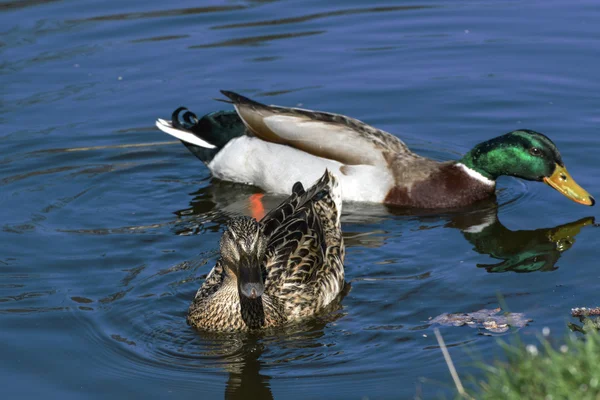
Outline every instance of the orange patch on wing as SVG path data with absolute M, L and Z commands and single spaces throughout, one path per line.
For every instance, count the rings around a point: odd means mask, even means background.
M 265 211 L 264 206 L 261 199 L 265 196 L 261 193 L 250 195 L 249 200 L 250 204 L 249 206 L 252 217 L 259 221 L 265 216 Z

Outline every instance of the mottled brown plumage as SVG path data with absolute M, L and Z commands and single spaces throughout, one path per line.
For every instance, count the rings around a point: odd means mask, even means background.
M 188 323 L 198 329 L 216 331 L 241 331 L 262 329 L 283 325 L 315 314 L 334 301 L 344 286 L 344 246 L 340 227 L 341 199 L 338 185 L 333 175 L 327 171 L 322 178 L 305 192 L 301 184 L 295 185 L 291 196 L 264 217 L 260 222 L 246 217 L 237 218 L 231 221 L 221 241 L 221 257 L 198 292 L 188 311 Z M 261 276 L 251 277 L 254 266 Z

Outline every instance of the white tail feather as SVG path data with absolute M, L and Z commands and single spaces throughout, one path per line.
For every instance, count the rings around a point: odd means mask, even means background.
M 181 130 L 174 128 L 171 121 L 167 121 L 159 118 L 156 122 L 156 126 L 162 131 L 178 139 L 191 144 L 205 148 L 213 149 L 217 147 L 203 140 L 191 133 Z

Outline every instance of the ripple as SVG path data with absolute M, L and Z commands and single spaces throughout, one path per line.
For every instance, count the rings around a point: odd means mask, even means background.
M 39 171 L 33 171 L 21 174 L 19 174 L 4 178 L 0 180 L 0 185 L 6 185 L 12 183 L 35 176 L 51 174 L 74 170 L 80 168 L 79 166 L 64 166 L 60 167 L 51 168 Z
M 110 337 L 118 342 L 126 344 L 132 346 L 136 346 L 136 343 L 133 341 L 127 340 L 127 339 L 120 336 L 121 335 L 114 334 Z
M 78 303 L 83 304 L 87 304 L 95 302 L 91 299 L 83 297 L 78 296 L 74 296 L 70 299 Z
M 496 195 L 499 206 L 504 212 L 509 212 L 523 203 L 527 203 L 530 199 L 534 197 L 534 193 L 529 188 L 527 183 L 521 179 L 513 178 L 509 178 L 507 179 L 502 179 L 502 186 L 498 189 Z
M 353 49 L 358 52 L 366 52 L 385 51 L 390 51 L 395 50 L 398 48 L 395 46 L 382 46 L 380 47 L 371 47 L 357 48 Z
M 273 20 L 259 21 L 251 22 L 220 25 L 212 27 L 212 29 L 225 29 L 267 26 L 280 25 L 297 23 L 309 21 L 317 19 L 358 14 L 379 13 L 385 12 L 404 11 L 425 9 L 438 7 L 427 5 L 425 6 L 421 5 L 419 6 L 396 6 L 382 7 L 362 8 L 339 10 L 318 13 L 294 17 L 285 18 Z
M 50 296 L 56 294 L 56 290 L 46 290 L 48 291 L 27 292 L 16 295 L 0 297 L 0 303 L 5 302 L 16 302 L 24 300 L 33 299 L 40 297 Z
M 12 11 L 18 9 L 36 6 L 39 5 L 44 5 L 50 3 L 62 1 L 63 0 L 20 0 L 16 1 L 12 1 L 4 2 L 0 3 L 0 12 L 5 11 Z
M 60 89 L 34 93 L 23 98 L 13 100 L 10 105 L 11 110 L 18 110 L 22 108 L 40 104 L 54 103 L 62 100 L 68 98 L 91 91 L 96 85 L 96 83 L 81 83 L 79 84 L 64 85 Z
M 177 9 L 150 11 L 145 11 L 96 16 L 82 19 L 70 20 L 67 22 L 93 22 L 116 21 L 122 21 L 139 19 L 158 18 L 177 16 L 191 15 L 213 13 L 241 10 L 248 7 L 241 5 L 230 5 L 228 6 L 217 6 L 197 7 Z
M 123 299 L 133 288 L 129 288 L 129 289 L 117 292 L 107 296 L 98 301 L 102 304 L 108 304 L 113 302 L 119 300 Z
M 39 155 L 58 153 L 72 152 L 93 151 L 109 149 L 139 148 L 174 145 L 181 142 L 177 140 L 175 141 L 163 141 L 157 142 L 137 143 L 133 143 L 113 145 L 105 145 L 82 147 L 61 148 L 37 150 L 26 154 L 24 156 L 31 155 L 35 156 Z M 131 130 L 122 130 L 118 133 L 126 133 L 132 131 L 138 131 L 139 127 Z M 148 128 L 143 128 L 143 130 L 148 130 Z
M 406 280 L 422 280 L 427 279 L 431 277 L 431 272 L 429 271 L 424 273 L 416 275 L 403 277 L 391 276 L 383 278 L 377 277 L 357 277 L 352 280 L 352 282 L 358 282 L 362 281 L 367 282 L 388 281 L 401 280 L 399 281 Z M 390 275 L 394 273 L 390 271 Z
M 310 378 L 308 370 L 318 366 L 324 367 L 335 365 L 330 359 L 343 353 L 336 346 L 336 335 L 326 334 L 325 328 L 347 314 L 340 309 L 336 308 L 314 320 L 279 330 L 254 334 L 217 334 L 198 332 L 186 325 L 184 313 L 195 290 L 201 282 L 188 281 L 186 285 L 170 291 L 168 295 L 158 298 L 151 296 L 140 297 L 113 296 L 110 306 L 91 313 L 74 311 L 79 321 L 85 328 L 85 334 L 97 350 L 91 362 L 100 368 L 99 375 L 117 375 L 126 379 L 143 376 L 149 379 L 185 381 L 190 373 L 197 375 L 199 380 L 210 387 L 222 387 L 220 381 L 227 376 L 226 391 L 231 396 L 245 392 L 270 394 L 268 366 L 279 369 L 286 365 L 300 366 L 289 371 L 285 376 Z M 142 279 L 133 279 L 128 282 L 127 294 L 139 294 L 150 291 L 162 291 L 166 287 L 175 288 L 174 283 L 185 280 L 184 276 L 205 264 L 205 262 L 180 264 Z M 88 303 L 90 299 L 82 301 L 76 295 L 73 300 L 78 303 Z M 141 275 L 138 266 L 136 278 Z
M 238 46 L 252 46 L 276 40 L 310 36 L 322 34 L 327 31 L 322 30 L 317 31 L 297 32 L 266 35 L 248 37 L 232 39 L 213 43 L 189 46 L 188 48 L 193 49 Z
M 220 372 L 204 368 L 203 374 L 198 374 L 198 368 L 202 368 L 203 364 L 189 364 L 178 362 L 181 358 L 170 358 L 168 362 L 164 362 L 160 358 L 148 355 L 155 353 L 154 347 L 158 344 L 151 341 L 161 339 L 160 336 L 150 337 L 143 335 L 134 336 L 135 332 L 120 328 L 114 329 L 104 326 L 98 312 L 92 313 L 81 312 L 78 317 L 79 324 L 85 329 L 83 333 L 96 349 L 93 359 L 89 360 L 90 364 L 95 366 L 98 377 L 114 377 L 119 379 L 136 380 L 141 378 L 164 382 L 176 382 L 183 387 L 197 387 L 199 383 L 204 386 L 209 393 L 221 384 L 219 379 L 213 378 Z M 190 384 L 189 373 L 194 373 L 196 377 Z M 171 340 L 180 340 L 182 339 L 166 335 Z
M 298 88 L 284 89 L 272 91 L 262 92 L 256 95 L 259 96 L 266 96 L 264 97 L 272 96 L 276 96 L 295 92 L 312 89 L 317 89 L 321 87 L 323 87 L 319 85 L 314 85 L 316 86 L 307 86 Z
M 156 42 L 172 40 L 176 40 L 190 37 L 190 35 L 185 34 L 187 35 L 171 35 L 157 36 L 146 38 L 131 40 L 131 43 L 139 43 L 152 42 Z
M 256 62 L 268 62 L 275 61 L 281 59 L 281 57 L 277 56 L 264 56 L 260 57 L 255 57 L 250 59 L 249 61 Z
M 44 213 L 49 213 L 54 211 L 59 210 L 65 207 L 72 202 L 85 195 L 91 188 L 87 188 L 73 196 L 71 196 L 60 198 L 56 201 L 45 207 L 40 210 Z
M 83 175 L 93 176 L 99 174 L 114 172 L 133 167 L 138 165 L 137 163 L 129 162 L 124 162 L 120 163 L 111 163 L 75 165 L 56 167 L 33 171 L 9 176 L 0 180 L 0 186 L 14 183 L 22 180 L 26 180 L 33 177 L 55 174 L 59 174 L 64 172 L 73 171 L 70 175 L 72 177 Z
M 28 307 L 26 308 L 20 308 L 0 309 L 0 314 L 26 314 L 47 313 L 59 311 L 65 311 L 69 310 L 69 307 Z

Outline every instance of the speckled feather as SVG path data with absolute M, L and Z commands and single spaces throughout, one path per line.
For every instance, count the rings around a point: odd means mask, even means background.
M 253 300 L 239 295 L 235 276 L 230 276 L 220 259 L 207 277 L 191 305 L 188 314 L 188 323 L 198 329 L 224 331 L 253 330 L 278 326 L 316 314 L 333 301 L 340 293 L 344 285 L 344 248 L 340 225 L 341 201 L 338 184 L 333 175 L 328 172 L 306 192 L 299 183 L 294 186 L 293 193 L 278 207 L 270 212 L 258 223 L 250 219 L 236 219 L 229 228 L 238 236 L 245 235 L 241 240 L 251 245 L 257 232 L 252 224 L 256 224 L 267 239 L 266 251 L 262 265 L 265 287 L 264 295 Z

